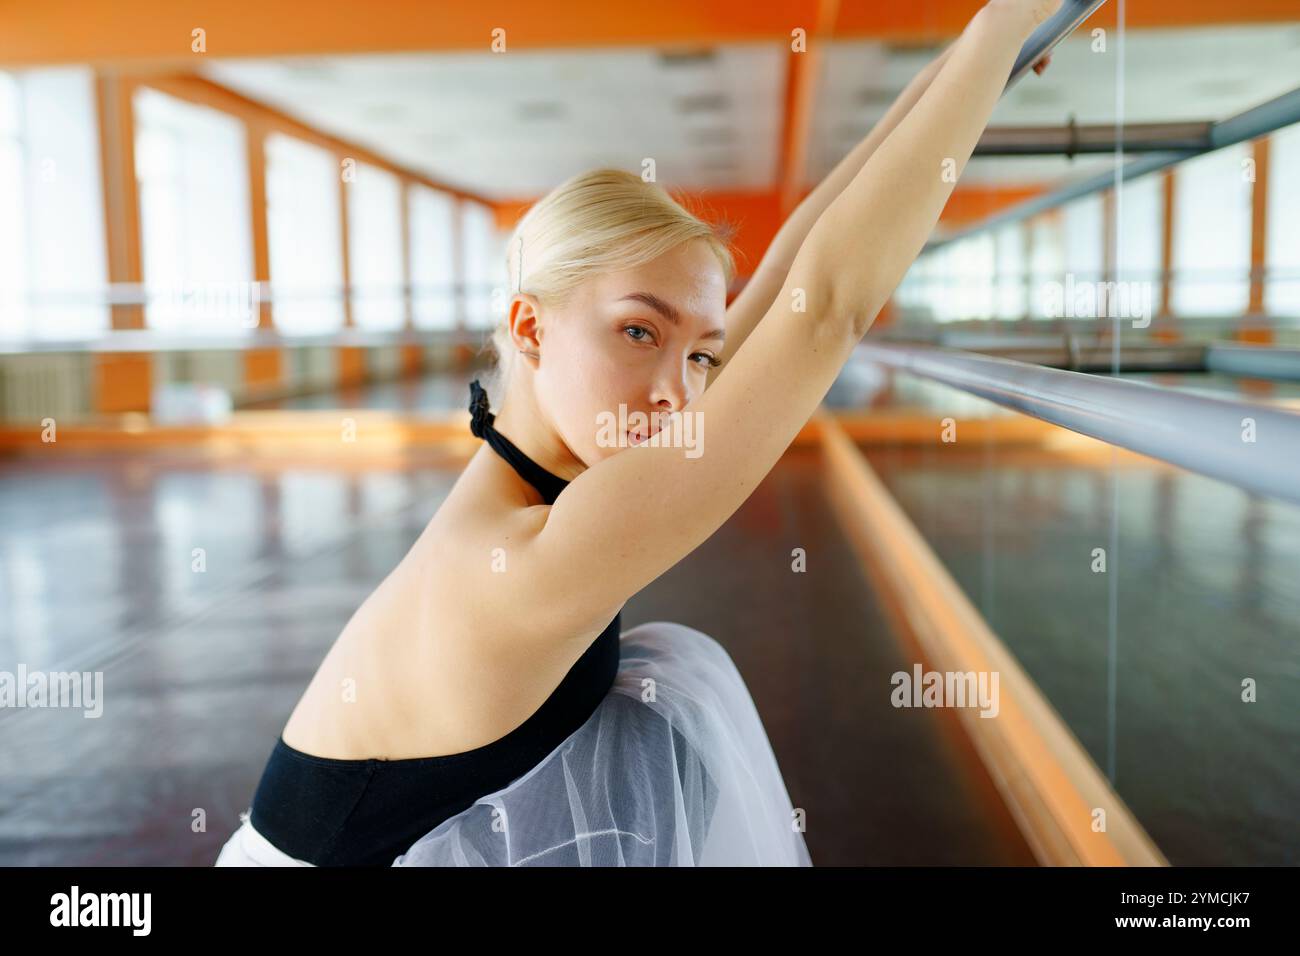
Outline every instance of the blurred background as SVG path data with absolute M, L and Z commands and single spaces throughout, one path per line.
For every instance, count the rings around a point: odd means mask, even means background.
M 529 205 L 567 177 L 599 165 L 645 171 L 724 233 L 738 250 L 738 294 L 787 215 L 873 127 L 906 84 L 962 31 L 979 2 L 660 2 L 640 9 L 586 3 L 234 2 L 200 4 L 50 0 L 0 6 L 0 672 L 102 673 L 103 716 L 66 707 L 0 706 L 0 864 L 209 864 L 247 804 L 275 737 L 337 633 L 418 536 L 478 443 L 467 430 L 468 382 L 487 368 L 486 338 L 508 300 L 505 238 Z M 705 546 L 629 602 L 623 626 L 667 618 L 706 630 L 730 650 L 760 707 L 816 864 L 1300 863 L 1300 507 L 1272 476 L 1296 459 L 1300 377 L 1300 14 L 1292 0 L 1109 0 L 1055 49 L 1049 69 L 1009 88 L 929 241 L 812 424 L 746 504 Z M 890 705 L 890 676 L 913 667 L 1001 670 L 1002 719 Z M 1198 448 L 1208 422 L 1251 418 L 1253 464 L 1217 474 L 1139 447 L 1143 434 Z M 1006 380 L 961 388 L 906 363 L 956 352 L 1018 363 L 987 368 L 1038 388 L 1035 410 L 1005 408 Z M 1044 408 L 1096 416 L 1077 380 L 1140 383 L 1108 406 L 1139 444 L 1063 428 Z M 792 548 L 809 555 L 807 571 L 791 573 Z

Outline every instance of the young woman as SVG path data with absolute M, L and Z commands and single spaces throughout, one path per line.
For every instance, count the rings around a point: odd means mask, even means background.
M 709 227 L 635 174 L 599 169 L 556 187 L 521 219 L 507 250 L 515 290 L 494 341 L 499 361 L 492 391 L 502 397 L 496 415 L 480 382 L 471 384 L 472 432 L 485 440 L 409 553 L 349 621 L 290 716 L 241 825 L 222 850 L 217 865 L 809 865 L 802 812 L 793 807 L 752 700 L 730 657 L 713 638 L 685 626 L 657 621 L 621 632 L 620 611 L 627 599 L 693 551 L 739 508 L 807 422 L 931 232 L 960 172 L 987 122 L 1024 41 L 1061 0 L 989 0 L 950 48 L 912 83 L 878 126 L 794 212 L 736 302 L 725 307 L 732 259 Z

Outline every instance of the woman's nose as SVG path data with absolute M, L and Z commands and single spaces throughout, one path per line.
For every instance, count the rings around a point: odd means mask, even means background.
M 666 413 L 680 411 L 688 401 L 687 385 L 684 375 L 679 373 L 666 373 L 656 383 L 655 390 L 651 396 L 653 404 L 657 412 Z

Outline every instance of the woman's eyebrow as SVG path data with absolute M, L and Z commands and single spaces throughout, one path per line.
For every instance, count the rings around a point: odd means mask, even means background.
M 633 292 L 615 301 L 638 301 L 657 311 L 663 318 L 675 325 L 680 325 L 681 321 L 680 315 L 676 308 L 653 293 L 645 292 Z M 701 338 L 725 340 L 725 330 L 721 328 L 714 328 L 705 333 Z

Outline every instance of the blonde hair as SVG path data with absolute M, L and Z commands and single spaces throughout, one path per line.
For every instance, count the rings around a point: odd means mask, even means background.
M 514 228 L 505 252 L 510 295 L 521 291 L 534 295 L 545 307 L 562 307 L 580 284 L 596 274 L 624 270 L 647 263 L 686 241 L 704 239 L 719 258 L 729 288 L 736 272 L 733 256 L 727 240 L 706 222 L 674 200 L 662 187 L 622 169 L 600 168 L 571 177 L 530 207 Z M 494 402 L 502 400 L 519 356 L 509 332 L 508 315 L 499 316 L 490 340 L 496 367 L 492 375 L 489 394 Z

